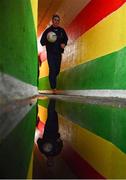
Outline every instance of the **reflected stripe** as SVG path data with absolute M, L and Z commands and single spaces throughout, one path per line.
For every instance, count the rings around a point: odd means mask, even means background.
M 37 102 L 34 102 L 34 103 L 30 101 L 25 104 L 24 103 L 15 104 L 15 101 L 13 104 L 7 105 L 7 107 L 5 106 L 1 108 L 0 106 L 0 109 L 4 108 L 2 109 L 5 109 L 1 112 L 0 113 L 0 141 L 1 141 L 6 138 L 7 134 L 8 136 L 9 134 L 23 119 L 29 112 L 35 104 Z
M 35 105 L 36 101 L 36 96 L 38 93 L 37 87 L 33 86 L 32 85 L 19 80 L 9 75 L 0 72 L 0 140 L 4 139 L 16 126 L 26 115 L 32 108 Z
M 31 160 L 30 161 L 28 170 L 27 179 L 32 179 L 33 171 L 33 153 L 32 151 Z
M 126 114 L 125 107 L 121 108 L 120 109 L 120 104 L 118 107 L 114 107 L 111 105 L 93 104 L 85 102 L 76 102 L 71 100 L 70 102 L 63 100 L 65 101 L 57 101 L 57 112 L 59 113 L 73 122 L 93 133 L 109 141 L 119 148 L 119 149 L 125 153 L 126 153 L 126 147 L 125 143 L 126 131 L 125 132 L 126 127 L 126 123 L 125 118 L 126 120 Z M 94 104 L 95 100 L 92 100 Z
M 49 103 L 49 98 L 45 96 L 46 97 L 39 97 L 38 101 L 38 105 L 42 106 L 43 107 L 47 108 Z
M 38 105 L 38 114 L 40 121 L 44 123 L 44 125 L 47 119 L 48 111 L 48 109 L 42 106 Z
M 105 179 L 105 177 L 104 177 L 100 174 L 86 161 L 71 147 L 68 141 L 64 141 L 63 140 L 64 144 L 62 155 L 65 160 L 67 163 L 71 168 L 74 173 L 75 171 L 75 173 L 80 180 L 80 178 L 83 179 Z
M 75 124 L 71 122 L 67 119 L 64 119 L 61 115 L 60 118 L 60 124 L 61 128 L 60 131 L 64 139 L 69 142 L 70 145 L 79 153 L 81 157 L 85 160 L 96 170 L 105 177 L 108 178 L 112 179 L 113 178 L 124 178 L 126 177 L 126 173 L 125 169 L 126 165 L 126 154 L 125 154 L 122 152 L 115 146 L 113 144 L 98 136 L 83 128 L 82 128 Z

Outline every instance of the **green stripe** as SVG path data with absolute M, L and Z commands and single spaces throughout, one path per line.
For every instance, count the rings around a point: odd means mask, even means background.
M 21 122 L 9 135 L 0 145 L 0 176 L 1 178 L 12 179 L 25 179 L 27 176 L 27 174 L 31 157 L 31 154 L 33 149 L 34 139 L 34 135 L 36 120 L 36 107 L 35 105 L 32 109 L 25 117 Z
M 0 71 L 4 72 L 30 84 L 37 86 L 37 76 L 38 72 L 37 67 L 38 62 L 37 57 L 37 47 L 36 34 L 34 24 L 33 17 L 30 0 L 10 0 L 8 1 L 4 0 L 0 0 L 0 53 Z
M 49 81 L 49 78 L 47 77 L 42 77 L 44 78 L 40 78 L 39 81 L 38 89 L 41 90 L 50 90 L 51 89 Z
M 49 102 L 49 98 L 45 99 L 38 99 L 38 105 L 42 106 L 46 108 L 48 107 Z
M 91 89 L 126 89 L 126 79 L 125 81 L 126 73 L 126 48 L 124 48 L 120 50 L 120 51 L 112 53 L 108 55 L 98 58 L 94 60 L 77 66 L 73 68 L 67 70 L 60 73 L 58 80 L 58 89 L 72 90 Z
M 58 113 L 74 122 L 75 123 L 79 125 L 83 128 L 85 128 L 101 137 L 106 139 L 114 144 L 124 152 L 126 153 L 126 110 L 123 108 L 116 108 L 107 106 L 95 105 L 84 104 L 76 102 L 58 101 L 57 100 L 57 104 L 56 108 Z

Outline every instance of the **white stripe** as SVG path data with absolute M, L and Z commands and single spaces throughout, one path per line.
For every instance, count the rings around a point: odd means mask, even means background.
M 2 141 L 16 126 L 22 120 L 35 104 L 37 99 L 36 100 L 38 92 L 37 87 L 19 80 L 9 75 L 0 72 L 0 141 Z M 35 119 L 31 119 L 31 121 L 33 120 Z
M 102 90 L 96 89 L 94 90 L 68 90 L 62 91 L 63 94 L 66 95 L 64 94 L 69 95 L 76 95 L 83 96 L 98 97 L 115 97 L 122 98 L 126 98 L 126 90 L 110 90 L 106 89 Z
M 56 94 L 57 94 L 61 95 L 60 94 L 64 95 L 81 96 L 88 97 L 86 96 L 93 97 L 113 97 L 122 98 L 126 98 L 126 90 L 110 90 L 106 89 L 102 90 L 97 89 L 93 90 L 94 89 L 90 90 L 56 90 Z M 47 93 L 51 94 L 53 92 L 50 90 L 39 90 L 39 93 L 43 93 L 47 94 L 45 93 L 49 94 Z
M 8 134 L 9 136 L 9 134 L 21 121 L 31 109 L 34 105 L 35 105 L 36 101 L 34 103 L 29 101 L 29 105 L 27 101 L 27 104 L 21 103 L 23 104 L 19 103 L 20 104 L 11 103 L 6 106 L 5 105 L 2 109 L 2 113 L 0 110 L 0 142 L 4 139 L 5 139 Z M 34 121 L 34 119 L 31 119 L 31 121 Z
M 37 87 L 30 84 L 26 83 L 11 76 L 4 73 L 1 73 L 0 71 L 0 104 L 4 104 L 12 100 L 17 99 L 21 99 L 25 98 L 38 94 L 38 92 Z

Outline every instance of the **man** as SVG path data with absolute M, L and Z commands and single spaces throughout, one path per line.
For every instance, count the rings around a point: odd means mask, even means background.
M 40 42 L 42 46 L 46 46 L 47 56 L 48 63 L 49 67 L 49 79 L 51 88 L 55 91 L 53 91 L 55 94 L 56 84 L 56 80 L 58 73 L 59 75 L 60 70 L 62 55 L 62 54 L 64 51 L 64 49 L 67 44 L 68 38 L 66 33 L 64 29 L 59 26 L 60 21 L 60 17 L 56 14 L 52 16 L 52 25 L 48 28 L 46 29 L 42 35 Z M 49 32 L 54 32 L 56 36 L 56 38 L 54 42 L 50 42 L 48 39 Z
M 47 159 L 47 164 L 48 166 L 52 166 L 53 164 L 53 157 L 57 156 L 62 150 L 63 146 L 63 142 L 61 138 L 60 137 L 59 129 L 58 118 L 57 111 L 56 113 L 55 106 L 56 100 L 52 99 L 50 99 L 48 107 L 48 115 L 44 130 L 43 136 L 38 138 L 37 142 L 38 146 L 39 149 L 41 153 L 45 155 Z

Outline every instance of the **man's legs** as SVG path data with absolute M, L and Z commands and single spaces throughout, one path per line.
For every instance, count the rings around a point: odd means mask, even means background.
M 51 88 L 54 89 L 56 88 L 56 81 L 57 75 L 58 75 L 60 71 L 61 59 L 61 54 L 55 55 L 56 54 L 51 55 L 53 54 L 50 55 L 50 54 L 46 57 L 48 58 L 49 72 L 49 79 Z

